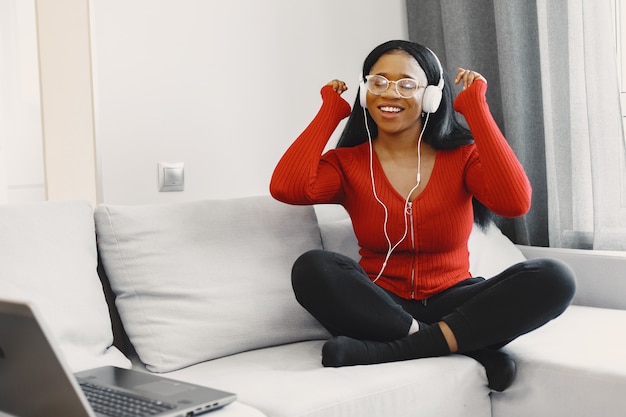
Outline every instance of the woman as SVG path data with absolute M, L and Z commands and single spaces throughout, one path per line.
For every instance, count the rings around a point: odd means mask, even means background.
M 522 167 L 494 121 L 485 99 L 487 82 L 479 73 L 459 68 L 454 84 L 461 84 L 461 92 L 454 99 L 451 83 L 433 52 L 419 44 L 400 40 L 386 42 L 374 49 L 363 63 L 363 77 L 353 111 L 341 95 L 347 88 L 343 81 L 333 80 L 321 89 L 323 104 L 315 118 L 282 157 L 273 174 L 269 190 L 276 199 L 291 204 L 341 203 L 351 217 L 361 254 L 359 263 L 339 254 L 316 250 L 303 254 L 293 265 L 292 280 L 296 299 L 334 335 L 322 348 L 323 366 L 344 366 L 406 360 L 460 353 L 474 358 L 484 365 L 491 389 L 502 391 L 512 383 L 516 369 L 514 361 L 499 349 L 520 335 L 538 328 L 566 310 L 576 289 L 570 268 L 553 260 L 530 260 L 513 266 L 493 278 L 471 277 L 467 244 L 474 219 L 483 225 L 489 220 L 484 211 L 473 210 L 473 198 L 500 216 L 514 217 L 524 215 L 530 207 L 531 187 Z M 340 121 L 350 116 L 336 149 L 321 154 Z M 469 131 L 457 121 L 455 109 L 465 117 Z

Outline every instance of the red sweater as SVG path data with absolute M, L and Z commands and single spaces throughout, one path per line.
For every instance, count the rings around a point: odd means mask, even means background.
M 531 187 L 523 169 L 493 119 L 485 99 L 486 82 L 476 80 L 470 87 L 459 94 L 454 103 L 455 110 L 463 114 L 474 137 L 475 143 L 450 150 L 437 150 L 434 168 L 426 188 L 411 202 L 411 214 L 407 217 L 408 235 L 392 254 L 377 284 L 407 299 L 425 299 L 469 277 L 469 253 L 467 244 L 473 222 L 472 195 L 477 198 L 494 212 L 502 216 L 513 217 L 524 215 L 530 207 Z M 323 104 L 315 118 L 284 154 L 274 171 L 269 190 L 277 200 L 292 204 L 338 203 L 345 207 L 351 218 L 360 249 L 360 264 L 373 280 L 378 275 L 388 250 L 388 244 L 383 231 L 384 210 L 373 196 L 369 163 L 369 146 L 367 142 L 355 147 L 333 149 L 321 155 L 331 135 L 341 120 L 350 114 L 350 105 L 329 87 L 325 86 L 321 91 Z M 405 231 L 405 197 L 399 194 L 388 181 L 374 152 L 374 176 L 377 194 L 389 210 L 388 233 L 393 245 L 400 240 Z

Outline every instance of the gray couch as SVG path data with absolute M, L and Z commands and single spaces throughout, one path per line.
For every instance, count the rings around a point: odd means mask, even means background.
M 555 257 L 567 261 L 577 272 L 578 290 L 574 303 L 562 316 L 538 330 L 520 338 L 505 347 L 518 361 L 518 379 L 503 393 L 490 392 L 482 366 L 462 355 L 367 366 L 323 368 L 320 362 L 320 348 L 329 334 L 297 303 L 292 295 L 289 276 L 292 262 L 306 249 L 323 248 L 358 257 L 358 249 L 347 215 L 338 207 L 295 207 L 276 202 L 270 196 L 138 206 L 99 205 L 94 211 L 87 202 L 63 201 L 0 207 L 0 297 L 33 300 L 45 318 L 74 371 L 106 364 L 135 368 L 238 393 L 238 402 L 212 413 L 215 417 L 244 416 L 290 417 L 374 416 L 521 417 L 623 416 L 626 412 L 626 300 L 626 253 L 516 247 L 493 226 L 485 233 L 475 229 L 469 243 L 472 275 L 490 276 L 526 257 Z

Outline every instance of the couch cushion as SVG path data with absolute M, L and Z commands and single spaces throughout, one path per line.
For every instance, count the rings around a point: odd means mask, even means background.
M 344 416 L 417 417 L 427 416 L 458 417 L 491 417 L 491 408 L 486 377 L 483 367 L 468 357 L 456 355 L 445 357 L 414 360 L 376 365 L 329 368 L 322 367 L 320 354 L 323 341 L 309 341 L 248 352 L 203 363 L 167 374 L 170 377 L 229 390 L 238 394 L 239 401 L 259 409 L 267 415 L 274 417 L 340 417 Z
M 542 327 L 513 341 L 505 349 L 515 357 L 518 364 L 518 373 L 515 383 L 504 392 L 492 394 L 494 416 L 511 417 L 541 416 L 558 417 L 583 416 L 623 416 L 626 409 L 626 334 L 623 330 L 626 324 L 626 311 L 578 306 L 571 306 L 561 316 Z
M 306 250 L 321 248 L 320 234 L 313 208 L 290 206 L 264 196 L 235 199 L 137 206 L 101 205 L 95 210 L 99 249 L 103 264 L 117 298 L 116 303 L 126 331 L 140 358 L 151 371 L 165 372 L 207 360 L 252 349 L 297 341 L 328 337 L 327 332 L 296 301 L 291 287 L 290 272 L 294 260 Z
M 113 339 L 108 309 L 97 272 L 97 257 L 92 207 L 87 201 L 58 201 L 28 204 L 0 206 L 0 297 L 29 301 L 35 304 L 58 343 L 68 362 L 74 371 L 105 365 L 130 366 L 130 362 L 112 345 Z

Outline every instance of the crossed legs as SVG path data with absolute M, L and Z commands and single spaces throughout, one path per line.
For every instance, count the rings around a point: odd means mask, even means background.
M 561 314 L 570 303 L 575 291 L 575 283 L 570 269 L 560 262 L 545 259 L 531 260 L 514 265 L 491 279 L 469 278 L 423 302 L 403 299 L 373 284 L 359 265 L 351 259 L 336 253 L 316 250 L 303 254 L 295 263 L 291 274 L 296 299 L 336 337 L 325 343 L 322 362 L 326 366 L 340 366 L 377 363 L 444 355 L 456 352 L 475 358 L 485 366 L 492 388 L 502 390 L 509 385 L 514 374 L 514 362 L 497 350 L 517 337 L 539 327 Z M 409 335 L 409 330 L 415 318 L 419 323 L 420 331 Z M 509 368 L 503 370 L 505 377 L 497 368 L 504 366 Z

